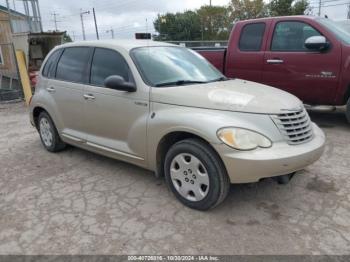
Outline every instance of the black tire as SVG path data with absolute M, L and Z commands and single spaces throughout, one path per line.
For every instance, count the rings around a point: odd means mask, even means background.
M 288 184 L 295 174 L 296 173 L 292 173 L 290 174 L 274 177 L 274 179 L 277 183 L 281 185 L 285 185 Z
M 346 109 L 346 117 L 349 124 L 350 122 L 350 97 L 347 102 Z
M 227 197 L 230 187 L 230 181 L 223 163 L 217 153 L 209 146 L 204 142 L 199 139 L 187 139 L 175 143 L 169 150 L 166 155 L 164 165 L 164 171 L 166 183 L 178 200 L 188 207 L 199 210 L 207 210 L 218 205 Z M 172 180 L 170 171 L 173 160 L 178 156 L 186 153 L 191 155 L 198 159 L 204 167 L 209 181 L 208 190 L 205 197 L 198 201 L 189 200 L 180 194 L 175 187 Z
M 41 112 L 38 118 L 37 126 L 41 140 L 42 143 L 45 148 L 50 152 L 58 152 L 63 150 L 66 146 L 66 145 L 60 138 L 56 128 L 50 116 L 45 112 Z M 47 121 L 49 128 L 49 132 L 51 132 L 52 136 L 52 142 L 49 144 L 45 142 L 41 131 L 41 122 L 46 120 Z

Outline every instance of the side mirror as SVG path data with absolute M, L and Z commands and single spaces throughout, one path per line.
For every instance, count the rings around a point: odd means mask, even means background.
M 324 36 L 314 36 L 307 38 L 305 42 L 305 47 L 308 49 L 316 51 L 323 51 L 327 50 L 330 46 L 329 42 L 328 42 Z
M 126 82 L 124 78 L 121 76 L 117 75 L 114 75 L 107 77 L 104 82 L 104 86 L 107 88 L 113 89 L 121 91 L 131 92 L 135 92 L 136 91 L 136 87 L 134 83 Z

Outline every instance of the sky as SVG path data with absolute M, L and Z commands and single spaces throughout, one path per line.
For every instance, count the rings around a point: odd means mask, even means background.
M 115 38 L 133 38 L 135 32 L 147 32 L 154 33 L 153 22 L 159 13 L 173 12 L 198 9 L 200 6 L 209 4 L 210 0 L 111 0 L 39 0 L 39 4 L 41 12 L 44 30 L 54 30 L 53 13 L 57 13 L 57 26 L 59 31 L 66 31 L 76 40 L 82 40 L 82 29 L 80 17 L 80 11 L 91 13 L 83 15 L 86 35 L 87 39 L 96 39 L 92 8 L 95 8 L 98 26 L 101 39 L 111 38 L 111 28 L 114 32 Z M 347 16 L 347 7 L 346 3 L 350 3 L 350 0 L 323 0 L 321 12 L 321 16 L 327 14 L 329 18 L 336 20 L 345 20 Z M 9 0 L 11 8 L 15 7 L 17 11 L 23 12 L 23 3 L 19 0 Z M 317 15 L 319 0 L 309 0 L 312 7 L 313 14 Z M 212 5 L 227 5 L 230 0 L 212 0 Z M 6 1 L 0 0 L 0 4 L 5 5 Z

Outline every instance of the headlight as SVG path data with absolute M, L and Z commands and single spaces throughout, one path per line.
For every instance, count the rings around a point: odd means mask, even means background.
M 235 128 L 223 128 L 218 130 L 217 134 L 219 139 L 227 145 L 235 149 L 242 150 L 252 150 L 258 147 L 267 148 L 272 146 L 272 142 L 264 136 L 258 133 L 245 129 L 239 128 Z

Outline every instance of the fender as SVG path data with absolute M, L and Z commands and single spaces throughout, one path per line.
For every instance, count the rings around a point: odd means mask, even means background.
M 34 109 L 39 107 L 44 109 L 49 115 L 54 123 L 59 133 L 61 133 L 61 131 L 63 127 L 63 123 L 59 113 L 57 110 L 55 99 L 54 99 L 41 87 L 42 88 L 37 88 L 37 94 L 33 97 L 31 105 L 36 105 L 34 106 L 30 106 L 30 115 L 31 119 L 34 119 Z
M 156 170 L 157 162 L 156 156 L 159 143 L 168 134 L 176 132 L 185 132 L 201 138 L 210 144 L 214 145 L 222 143 L 217 136 L 217 132 L 220 128 L 227 127 L 238 127 L 253 130 L 265 134 L 273 141 L 279 141 L 284 140 L 277 128 L 274 124 L 265 124 L 268 122 L 272 122 L 271 118 L 267 115 L 234 112 L 180 106 L 156 103 L 152 103 L 151 107 L 153 111 L 148 122 L 147 133 L 147 139 L 148 149 L 147 153 L 148 157 L 148 165 L 150 170 Z

